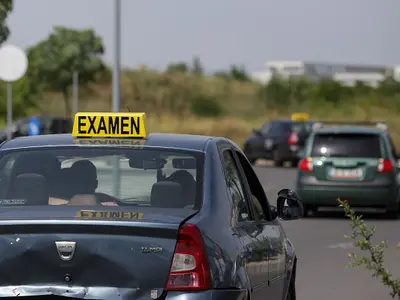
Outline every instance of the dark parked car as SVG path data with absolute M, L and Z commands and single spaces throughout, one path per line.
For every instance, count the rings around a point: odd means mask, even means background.
M 3 143 L 0 148 L 0 242 L 2 249 L 0 267 L 4 275 L 0 279 L 0 297 L 7 297 L 69 297 L 64 299 L 178 299 L 197 300 L 201 299 L 226 300 L 296 300 L 295 286 L 297 258 L 294 247 L 282 228 L 279 220 L 293 220 L 302 217 L 302 206 L 295 192 L 281 189 L 277 197 L 277 206 L 271 206 L 253 168 L 237 145 L 227 139 L 203 136 L 160 134 L 149 134 L 143 143 L 109 138 L 91 142 L 91 138 L 75 139 L 69 134 L 20 137 Z M 111 158 L 120 162 L 119 178 L 115 181 L 113 168 L 104 163 Z M 119 183 L 120 193 L 114 193 L 114 183 Z
M 297 166 L 300 159 L 299 154 L 303 149 L 306 140 L 312 130 L 314 122 L 310 121 L 294 121 L 290 119 L 280 119 L 276 120 L 273 120 L 262 125 L 261 129 L 254 129 L 253 133 L 245 142 L 243 151 L 251 163 L 253 163 L 258 159 L 262 159 L 273 160 L 275 165 L 281 167 L 285 161 L 289 161 L 292 166 Z
M 40 116 L 36 118 L 39 124 L 39 135 L 48 134 L 52 134 L 71 133 L 72 131 L 73 119 L 64 117 L 52 116 Z M 27 117 L 22 119 L 18 120 L 13 124 L 11 128 L 7 128 L 0 131 L 0 142 L 4 142 L 7 138 L 7 131 L 12 131 L 12 138 L 20 137 L 29 135 L 29 124 L 32 118 L 33 117 Z

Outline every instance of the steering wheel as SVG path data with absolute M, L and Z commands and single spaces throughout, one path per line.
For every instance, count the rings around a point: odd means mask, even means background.
M 100 204 L 108 202 L 113 202 L 117 204 L 119 206 L 137 206 L 137 204 L 127 203 L 124 202 L 117 198 L 104 193 L 96 192 L 95 194 Z

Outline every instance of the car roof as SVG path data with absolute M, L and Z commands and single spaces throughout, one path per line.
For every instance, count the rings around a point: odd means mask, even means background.
M 373 127 L 361 126 L 333 126 L 331 127 L 324 127 L 319 129 L 315 131 L 315 134 L 323 133 L 324 134 L 334 133 L 337 134 L 337 133 L 350 134 L 354 133 L 357 134 L 357 133 L 362 134 L 381 134 L 383 133 L 382 129 L 377 128 Z
M 297 123 L 313 123 L 316 122 L 311 120 L 303 121 L 297 121 L 289 119 L 274 119 L 269 121 L 270 122 L 282 122 Z
M 266 124 L 273 123 L 277 123 L 294 124 L 312 124 L 316 122 L 311 120 L 305 121 L 294 121 L 290 119 L 273 119 L 275 120 L 271 120 L 264 123 Z
M 222 138 L 198 135 L 179 134 L 151 133 L 146 138 L 146 146 L 162 147 L 199 151 L 204 152 L 206 144 L 213 139 L 217 140 Z M 41 135 L 35 136 L 19 137 L 3 143 L 0 147 L 0 150 L 7 150 L 21 148 L 38 147 L 77 146 L 74 142 L 75 137 L 70 134 L 51 134 L 47 135 Z

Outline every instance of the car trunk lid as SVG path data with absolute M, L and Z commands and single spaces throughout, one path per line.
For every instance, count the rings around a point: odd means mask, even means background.
M 26 220 L 20 219 L 6 221 L 7 216 L 15 215 L 15 210 L 2 213 L 3 219 L 0 223 L 0 267 L 3 273 L 9 275 L 0 277 L 0 295 L 11 297 L 17 293 L 22 296 L 59 295 L 82 298 L 84 294 L 96 297 L 96 293 L 103 293 L 107 299 L 121 299 L 121 294 L 130 295 L 136 299 L 143 297 L 150 299 L 150 295 L 160 295 L 167 281 L 170 269 L 180 224 L 196 212 L 192 210 L 140 208 L 141 219 L 127 217 L 137 212 L 124 211 L 127 220 L 104 220 L 105 215 L 103 210 L 103 220 L 94 220 L 89 217 L 84 220 L 73 220 L 65 215 L 65 211 L 73 212 L 69 209 L 64 209 L 64 218 L 60 214 L 52 220 L 44 220 L 39 217 Z M 5 291 L 3 287 L 15 287 L 16 293 L 9 289 L 10 294 L 4 295 Z M 109 212 L 118 213 L 118 209 L 110 208 Z M 29 207 L 21 207 L 23 211 Z

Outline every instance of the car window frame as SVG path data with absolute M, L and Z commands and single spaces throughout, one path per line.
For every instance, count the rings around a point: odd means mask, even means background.
M 241 172 L 242 172 L 240 165 L 238 165 L 234 152 L 232 148 L 229 144 L 219 144 L 218 148 L 220 157 L 220 159 L 222 164 L 222 168 L 227 195 L 229 199 L 232 209 L 234 209 L 234 202 L 231 194 L 227 185 L 227 181 L 224 162 L 225 158 L 224 156 L 225 152 L 231 152 L 233 160 L 238 170 L 239 174 L 239 180 L 242 181 L 243 176 Z M 251 222 L 251 223 L 256 221 L 255 215 L 253 210 L 252 203 L 248 199 L 248 193 L 247 189 L 246 182 L 241 182 L 242 187 L 244 200 L 248 209 L 249 213 L 249 220 L 244 221 L 240 221 L 235 218 L 234 221 L 234 225 L 245 224 Z
M 270 127 L 270 122 L 268 122 L 264 123 L 260 128 L 260 132 L 264 135 L 267 135 L 269 133 L 271 128 Z
M 398 160 L 399 158 L 397 152 L 397 150 L 390 135 L 391 134 L 385 133 L 386 141 L 387 139 L 387 144 L 389 147 L 389 151 L 394 160 Z
M 252 174 L 258 181 L 259 186 L 262 193 L 261 197 L 263 198 L 265 205 L 254 195 L 259 202 L 263 211 L 265 218 L 264 220 L 259 218 L 260 217 L 256 214 L 256 210 L 254 202 L 253 195 L 249 182 L 247 179 L 246 173 L 243 167 L 242 162 L 239 157 L 240 156 L 247 161 L 244 155 L 237 149 L 233 146 L 232 148 L 235 156 L 236 162 L 239 166 L 242 178 L 245 183 L 246 195 L 253 211 L 255 221 L 260 222 L 268 222 L 272 221 L 272 214 L 270 208 L 270 204 L 266 195 L 265 191 L 262 186 L 259 180 L 257 175 L 254 170 L 248 162 L 249 169 Z

